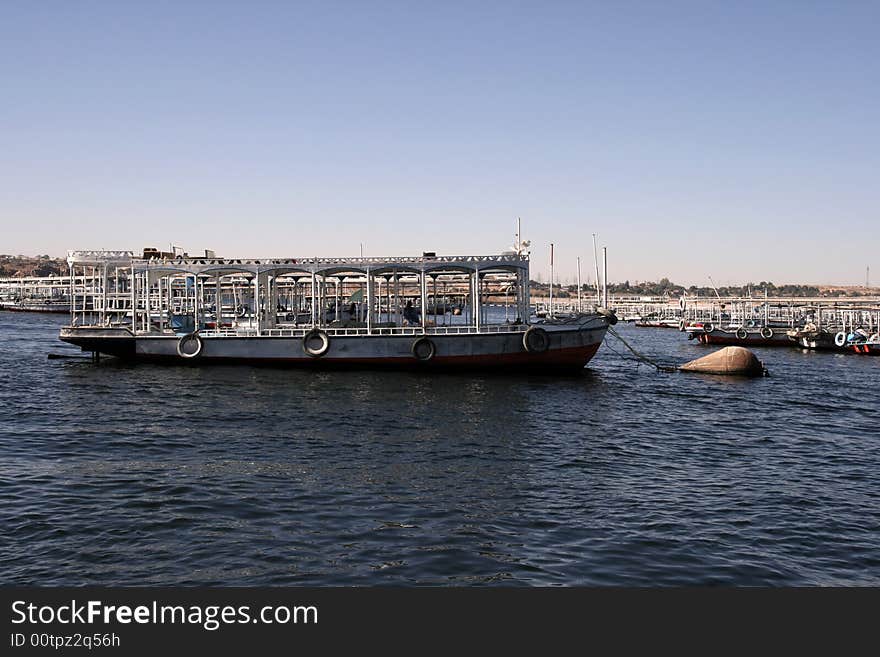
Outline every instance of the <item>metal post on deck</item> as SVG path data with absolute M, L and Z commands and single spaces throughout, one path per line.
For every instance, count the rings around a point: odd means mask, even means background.
M 421 322 L 422 332 L 425 333 L 427 319 L 426 310 L 426 296 L 427 292 L 426 277 L 425 271 L 423 269 L 420 275 L 421 312 Z
M 554 269 L 554 244 L 550 242 L 550 278 L 549 301 L 549 310 L 548 315 L 551 319 L 554 317 L 553 300 Z
M 101 324 L 106 326 L 107 320 L 107 277 L 108 271 L 106 262 L 103 266 L 102 283 L 102 303 Z
M 202 295 L 200 290 L 198 274 L 194 274 L 194 290 L 195 294 L 194 301 L 194 325 L 193 330 L 198 331 L 200 327 L 200 314 L 202 311 Z
M 219 331 L 221 324 L 221 304 L 222 300 L 221 287 L 221 276 L 219 273 L 216 277 L 215 302 L 216 311 L 215 314 L 215 330 Z
M 439 308 L 437 298 L 437 278 L 436 274 L 431 276 L 432 280 L 433 296 L 434 311 L 435 325 L 437 324 L 436 319 L 438 312 Z M 445 314 L 445 300 L 443 309 Z
M 141 330 L 148 333 L 150 329 L 151 309 L 150 284 L 151 280 L 151 272 L 148 270 L 144 272 L 143 300 L 144 310 L 141 322 Z
M 372 307 L 373 300 L 372 289 L 372 283 L 370 269 L 368 266 L 366 269 L 366 308 L 367 312 L 366 317 L 367 333 L 370 334 L 372 329 L 372 314 L 373 316 Z
M 160 331 L 164 332 L 165 324 L 163 308 L 163 303 L 164 299 L 163 294 L 163 281 L 165 281 L 165 276 L 160 276 L 157 281 L 158 290 L 157 291 L 158 310 L 159 328 Z
M 375 292 L 376 302 L 376 322 L 381 324 L 381 314 L 382 294 L 382 290 L 381 286 L 382 282 L 382 276 L 378 276 L 376 279 L 376 288 Z M 369 310 L 372 314 L 372 305 Z
M 387 307 L 387 320 L 390 324 L 393 321 L 392 316 L 392 288 L 391 284 L 392 276 L 386 277 L 386 285 Z
M 314 268 L 311 273 L 311 304 L 310 302 L 311 310 L 311 324 L 313 328 L 316 324 L 316 276 Z
M 71 321 L 71 325 L 75 325 L 75 304 L 74 269 L 74 265 L 69 261 L 69 269 L 70 277 L 69 284 L 70 294 L 69 292 L 70 299 Z
M 173 304 L 174 299 L 173 296 L 173 286 L 174 274 L 169 274 L 166 283 L 166 293 L 167 311 L 169 326 L 173 333 L 173 326 L 172 317 L 174 309 Z
M 394 272 L 394 292 L 395 314 L 395 326 L 402 326 L 401 311 L 400 288 L 400 278 L 396 269 Z
M 137 317 L 136 298 L 137 276 L 133 263 L 130 268 L 131 278 L 131 299 L 132 321 L 132 331 L 136 333 L 137 329 L 136 315 Z
M 582 312 L 581 289 L 581 276 L 580 261 L 580 257 L 577 257 L 577 292 L 578 312 Z
M 258 336 L 260 333 L 260 314 L 261 316 L 260 307 L 260 277 L 259 268 L 256 268 L 254 279 L 253 302 L 253 312 L 256 330 Z
M 474 275 L 474 285 L 475 293 L 473 296 L 473 313 L 476 331 L 480 331 L 481 302 L 480 275 L 479 269 L 476 269 Z

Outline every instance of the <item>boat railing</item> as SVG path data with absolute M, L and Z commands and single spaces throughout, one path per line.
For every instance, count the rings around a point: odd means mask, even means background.
M 478 327 L 471 325 L 447 326 L 422 328 L 418 327 L 386 327 L 369 329 L 365 328 L 319 328 L 332 337 L 359 336 L 400 336 L 445 335 L 510 333 L 518 333 L 525 332 L 530 326 L 522 324 L 511 324 L 507 325 L 487 325 Z M 199 335 L 206 338 L 251 337 L 287 337 L 300 338 L 313 329 L 309 327 L 298 327 L 296 328 L 275 328 L 259 330 L 252 328 L 212 329 L 199 331 Z

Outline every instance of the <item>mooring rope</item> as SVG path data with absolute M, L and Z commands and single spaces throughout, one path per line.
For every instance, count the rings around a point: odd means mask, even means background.
M 609 326 L 607 330 L 610 334 L 617 338 L 627 349 L 635 355 L 637 359 L 654 367 L 659 371 L 664 372 L 674 372 L 678 371 L 678 366 L 662 365 L 642 354 L 633 347 L 610 326 Z

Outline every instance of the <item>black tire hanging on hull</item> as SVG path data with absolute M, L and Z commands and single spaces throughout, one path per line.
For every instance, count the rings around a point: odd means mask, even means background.
M 548 350 L 550 345 L 550 337 L 546 330 L 542 328 L 533 326 L 526 331 L 523 336 L 523 345 L 526 350 L 533 353 L 542 353 Z

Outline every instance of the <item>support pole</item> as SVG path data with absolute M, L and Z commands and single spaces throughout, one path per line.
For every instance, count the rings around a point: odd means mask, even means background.
M 478 268 L 474 274 L 474 291 L 472 309 L 476 330 L 478 333 L 480 330 L 481 303 L 480 274 Z
M 253 294 L 254 298 L 253 305 L 253 311 L 257 335 L 260 335 L 261 323 L 261 311 L 260 296 L 261 292 L 259 268 L 258 270 L 257 268 L 254 279 L 254 289 Z
M 102 301 L 101 322 L 102 326 L 107 324 L 107 295 L 108 273 L 107 264 L 104 262 L 102 276 Z
M 426 275 L 423 269 L 420 275 L 420 284 L 421 306 L 421 322 L 422 332 L 425 333 L 427 318 L 426 309 L 426 298 L 427 292 Z
M 373 300 L 371 275 L 369 267 L 366 268 L 366 308 L 367 312 L 366 317 L 367 333 L 370 334 L 372 330 L 372 323 L 373 315 L 372 308 Z
M 221 291 L 221 276 L 219 272 L 216 278 L 215 301 L 215 330 L 219 332 L 221 325 L 222 296 Z
M 75 287 L 74 283 L 75 277 L 74 270 L 75 272 L 74 265 L 69 261 L 69 273 L 70 277 L 69 282 L 70 293 L 69 291 L 71 318 L 71 325 L 75 325 L 76 321 L 75 315 L 76 309 Z
M 310 302 L 311 316 L 311 324 L 313 328 L 316 324 L 316 275 L 314 269 L 311 273 L 311 298 Z
M 132 323 L 132 332 L 137 332 L 137 323 L 136 319 L 137 315 L 136 300 L 137 276 L 133 264 L 132 265 L 130 270 L 131 274 L 131 295 Z

